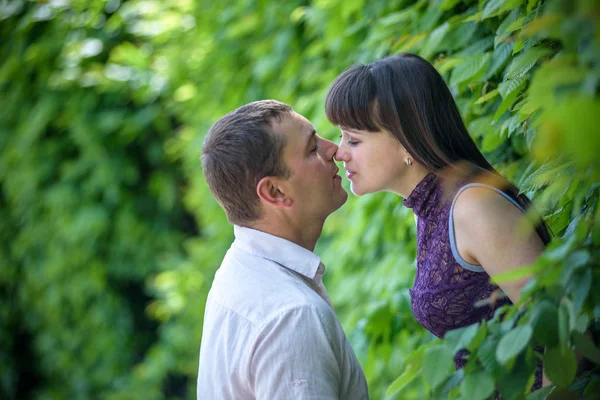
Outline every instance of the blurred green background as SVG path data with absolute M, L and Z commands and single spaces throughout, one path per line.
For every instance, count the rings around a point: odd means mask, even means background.
M 506 398 L 523 398 L 523 384 L 507 380 L 519 375 L 513 363 L 528 343 L 544 343 L 535 332 L 547 327 L 560 335 L 558 365 L 565 365 L 579 345 L 575 336 L 600 318 L 599 275 L 600 218 L 597 205 L 600 186 L 600 47 L 600 8 L 597 1 L 319 0 L 260 1 L 56 0 L 2 0 L 0 10 L 0 399 L 194 399 L 204 302 L 213 276 L 234 234 L 203 180 L 199 159 L 203 138 L 209 126 L 228 111 L 253 100 L 272 98 L 287 102 L 312 121 L 320 135 L 337 141 L 339 133 L 324 117 L 324 97 L 333 79 L 348 66 L 402 51 L 416 52 L 431 61 L 448 81 L 471 133 L 490 161 L 534 200 L 557 237 L 547 253 L 533 268 L 540 278 L 533 280 L 518 324 L 535 329 L 500 370 L 475 361 L 457 376 L 449 363 L 434 363 L 423 346 L 444 346 L 417 324 L 411 312 L 408 291 L 414 277 L 416 242 L 413 216 L 395 195 L 350 196 L 349 202 L 329 219 L 316 249 L 328 267 L 326 283 L 341 321 L 367 375 L 372 398 L 485 398 L 485 393 L 471 388 L 474 382 L 519 386 L 522 391 Z M 495 330 L 480 327 L 481 338 L 496 344 L 513 329 L 506 324 Z M 582 381 L 569 372 L 560 385 L 565 390 L 578 381 L 582 393 L 599 383 L 594 377 Z M 568 310 L 541 319 L 540 299 Z

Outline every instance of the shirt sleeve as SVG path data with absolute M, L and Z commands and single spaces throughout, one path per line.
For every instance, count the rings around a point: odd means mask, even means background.
M 350 383 L 347 378 L 353 374 L 344 370 L 352 367 L 346 354 L 349 348 L 342 330 L 333 311 L 327 307 L 307 305 L 285 310 L 264 324 L 254 346 L 251 359 L 251 384 L 257 400 L 280 399 L 294 399 L 329 400 L 340 399 L 340 385 Z

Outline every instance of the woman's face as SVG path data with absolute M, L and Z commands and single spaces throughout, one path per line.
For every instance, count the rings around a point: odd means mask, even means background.
M 360 195 L 382 191 L 402 192 L 402 180 L 409 167 L 405 161 L 410 157 L 398 140 L 386 131 L 373 132 L 341 129 L 342 134 L 340 144 L 335 156 L 338 161 L 343 161 L 346 175 L 351 182 L 351 191 L 356 195 Z

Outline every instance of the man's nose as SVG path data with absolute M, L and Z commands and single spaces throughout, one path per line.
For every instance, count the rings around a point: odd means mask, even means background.
M 324 157 L 325 157 L 327 161 L 333 161 L 336 153 L 338 149 L 338 146 L 334 143 L 333 142 L 326 139 L 321 138 L 322 141 L 321 146 L 324 150 Z

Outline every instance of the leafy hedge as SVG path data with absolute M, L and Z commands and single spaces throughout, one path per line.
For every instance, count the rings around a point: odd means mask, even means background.
M 413 215 L 394 194 L 378 194 L 352 199 L 329 219 L 317 248 L 328 268 L 326 279 L 335 307 L 365 370 L 373 399 L 449 398 L 484 399 L 496 388 L 507 399 L 524 398 L 536 358 L 529 344 L 545 345 L 546 374 L 560 387 L 551 396 L 570 390 L 591 395 L 599 391 L 600 350 L 583 333 L 600 318 L 599 270 L 600 104 L 598 97 L 600 74 L 600 9 L 594 0 L 383 1 L 379 2 L 328 0 L 274 2 L 247 0 L 226 4 L 210 1 L 14 1 L 0 3 L 0 277 L 0 392 L 2 398 L 105 398 L 114 399 L 193 398 L 204 302 L 210 281 L 232 239 L 232 230 L 202 179 L 198 157 L 204 133 L 217 118 L 241 104 L 261 98 L 275 98 L 289 103 L 313 122 L 322 136 L 337 139 L 337 130 L 326 121 L 323 110 L 324 96 L 334 77 L 350 65 L 401 51 L 416 52 L 431 61 L 449 82 L 470 131 L 490 161 L 535 201 L 556 236 L 542 258 L 523 272 L 536 274 L 522 297 L 521 308 L 506 308 L 507 316 L 450 333 L 442 342 L 423 330 L 412 317 L 408 292 L 414 278 L 415 236 Z M 455 372 L 451 360 L 454 350 L 467 346 L 471 352 L 467 367 Z M 573 351 L 578 350 L 597 370 L 576 375 Z M 510 280 L 523 271 L 497 278 Z

